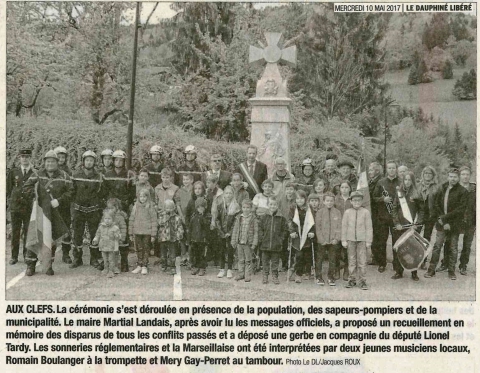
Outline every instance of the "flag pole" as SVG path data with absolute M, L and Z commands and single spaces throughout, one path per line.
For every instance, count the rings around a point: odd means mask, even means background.
M 133 52 L 132 65 L 131 88 L 130 95 L 129 114 L 127 134 L 127 156 L 126 165 L 127 169 L 130 169 L 132 164 L 132 154 L 133 132 L 134 105 L 135 99 L 135 92 L 136 70 L 137 54 L 138 38 L 138 34 L 140 11 L 140 2 L 136 2 L 136 7 L 134 29 L 134 41 Z

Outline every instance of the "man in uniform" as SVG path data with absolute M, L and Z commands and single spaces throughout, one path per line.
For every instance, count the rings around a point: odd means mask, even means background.
M 153 189 L 162 182 L 161 176 L 161 172 L 165 165 L 161 161 L 161 157 L 163 153 L 163 149 L 158 145 L 155 145 L 150 148 L 149 154 L 150 152 L 151 162 L 144 167 L 148 170 L 149 174 L 149 178 L 148 180 Z
M 212 175 L 216 176 L 218 181 L 217 184 L 219 188 L 223 190 L 226 186 L 230 184 L 232 174 L 229 172 L 221 169 L 223 158 L 221 154 L 217 153 L 213 153 L 210 158 L 210 166 L 211 170 L 207 170 L 202 177 L 204 184 L 206 184 L 206 181 L 209 176 Z
M 187 145 L 184 151 L 184 158 L 185 160 L 183 164 L 178 167 L 175 173 L 175 183 L 178 187 L 182 185 L 183 178 L 183 174 L 193 174 L 194 182 L 201 181 L 204 170 L 198 163 L 196 160 L 197 158 L 197 151 L 194 145 Z
M 249 145 L 247 149 L 247 158 L 246 162 L 241 163 L 237 168 L 236 173 L 242 174 L 245 181 L 246 187 L 249 194 L 250 199 L 253 199 L 256 194 L 261 193 L 261 186 L 264 181 L 268 178 L 268 172 L 266 164 L 261 162 L 256 159 L 258 150 L 255 145 Z
M 86 225 L 90 235 L 90 265 L 102 271 L 101 256 L 97 245 L 92 245 L 92 241 L 101 221 L 105 188 L 103 186 L 103 179 L 101 174 L 94 169 L 97 157 L 93 151 L 89 150 L 82 155 L 82 168 L 73 174 L 72 178 L 73 184 L 73 207 L 74 211 L 73 220 L 74 239 L 73 262 L 69 268 L 77 268 L 83 264 L 82 256 L 83 254 L 83 237 Z
M 101 163 L 99 169 L 100 172 L 104 174 L 109 173 L 107 172 L 113 171 L 113 157 L 112 159 L 113 151 L 110 149 L 106 149 L 101 152 L 100 158 L 101 156 Z
M 389 232 L 392 236 L 392 246 L 395 244 L 394 237 L 398 237 L 393 234 L 393 220 L 392 216 L 393 210 L 393 199 L 396 194 L 401 182 L 397 175 L 397 165 L 395 161 L 388 161 L 386 165 L 387 169 L 387 176 L 379 180 L 374 191 L 371 199 L 377 206 L 376 244 L 378 245 L 376 249 L 377 254 L 376 259 L 379 265 L 378 270 L 381 274 L 385 271 L 386 265 L 386 246 L 389 234 Z M 397 272 L 391 279 L 397 279 L 402 277 Z
M 120 150 L 116 150 L 112 155 L 114 166 L 112 170 L 104 174 L 104 178 L 107 196 L 107 198 L 118 198 L 121 202 L 121 208 L 125 213 L 129 214 L 129 208 L 135 198 L 135 174 L 133 171 L 127 170 L 125 165 L 126 155 L 124 151 Z
M 54 150 L 50 150 L 45 154 L 44 159 L 45 168 L 37 172 L 33 173 L 23 186 L 23 192 L 30 203 L 34 196 L 35 192 L 35 185 L 38 181 L 43 188 L 44 188 L 51 199 L 50 201 L 52 208 L 57 209 L 66 226 L 69 227 L 71 223 L 67 220 L 70 218 L 70 204 L 73 191 L 73 185 L 70 177 L 66 172 L 59 170 L 58 157 Z M 37 255 L 33 250 L 28 250 L 26 254 L 26 260 L 27 267 L 26 276 L 32 276 L 35 272 L 35 267 L 37 259 Z M 57 244 L 53 243 L 52 250 L 52 256 L 46 272 L 47 275 L 54 275 L 52 264 L 55 254 Z M 63 257 L 69 251 L 70 246 L 65 244 L 66 239 L 62 244 Z M 68 241 L 70 241 L 70 235 L 68 235 Z
M 62 147 L 63 146 L 59 146 L 54 149 L 54 151 L 58 157 L 58 169 L 65 172 L 70 176 L 72 175 L 72 172 L 68 166 L 67 162 L 67 158 L 68 154 L 66 148 Z
M 16 264 L 18 260 L 21 232 L 23 226 L 23 256 L 25 260 L 26 250 L 26 241 L 27 231 L 31 213 L 32 205 L 23 195 L 22 190 L 23 185 L 33 173 L 33 167 L 31 163 L 32 150 L 25 148 L 19 151 L 20 166 L 10 170 L 6 180 L 6 192 L 8 205 L 10 209 L 12 233 L 11 238 L 11 245 L 12 255 L 9 263 L 12 265 Z
M 379 248 L 378 243 L 378 228 L 377 230 L 378 222 L 378 203 L 372 198 L 374 194 L 375 189 L 378 182 L 382 177 L 382 169 L 381 165 L 377 162 L 372 162 L 369 166 L 368 172 L 369 182 L 369 194 L 371 197 L 370 201 L 371 213 L 373 232 L 373 240 L 371 248 L 372 254 L 371 262 L 369 262 L 369 265 L 378 265 L 379 262 L 378 255 Z

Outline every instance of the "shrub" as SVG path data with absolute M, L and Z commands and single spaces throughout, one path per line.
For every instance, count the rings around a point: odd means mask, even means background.
M 447 60 L 445 63 L 442 73 L 443 80 L 444 79 L 452 79 L 453 77 L 453 66 L 450 60 Z
M 461 100 L 476 100 L 476 70 L 472 69 L 471 68 L 470 72 L 465 72 L 462 77 L 462 78 L 456 81 L 452 94 Z

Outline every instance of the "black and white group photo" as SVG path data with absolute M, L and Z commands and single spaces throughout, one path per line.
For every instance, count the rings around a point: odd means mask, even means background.
M 48 2 L 8 2 L 6 8 L 6 190 L 5 284 L 7 300 L 196 301 L 364 301 L 474 301 L 476 288 L 476 126 L 477 12 L 361 13 L 336 11 L 333 3 L 111 2 Z

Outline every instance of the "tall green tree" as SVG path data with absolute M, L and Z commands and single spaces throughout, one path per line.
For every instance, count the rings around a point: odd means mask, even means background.
M 302 37 L 298 38 L 298 64 L 292 77 L 291 90 L 303 90 L 305 97 L 304 104 L 309 108 L 313 108 L 318 116 L 332 118 L 336 116 L 345 117 L 355 114 L 381 103 L 385 95 L 386 86 L 382 80 L 385 69 L 384 61 L 385 50 L 381 43 L 385 33 L 388 21 L 387 17 L 371 14 L 349 13 L 333 13 L 333 4 L 315 5 L 302 31 Z

